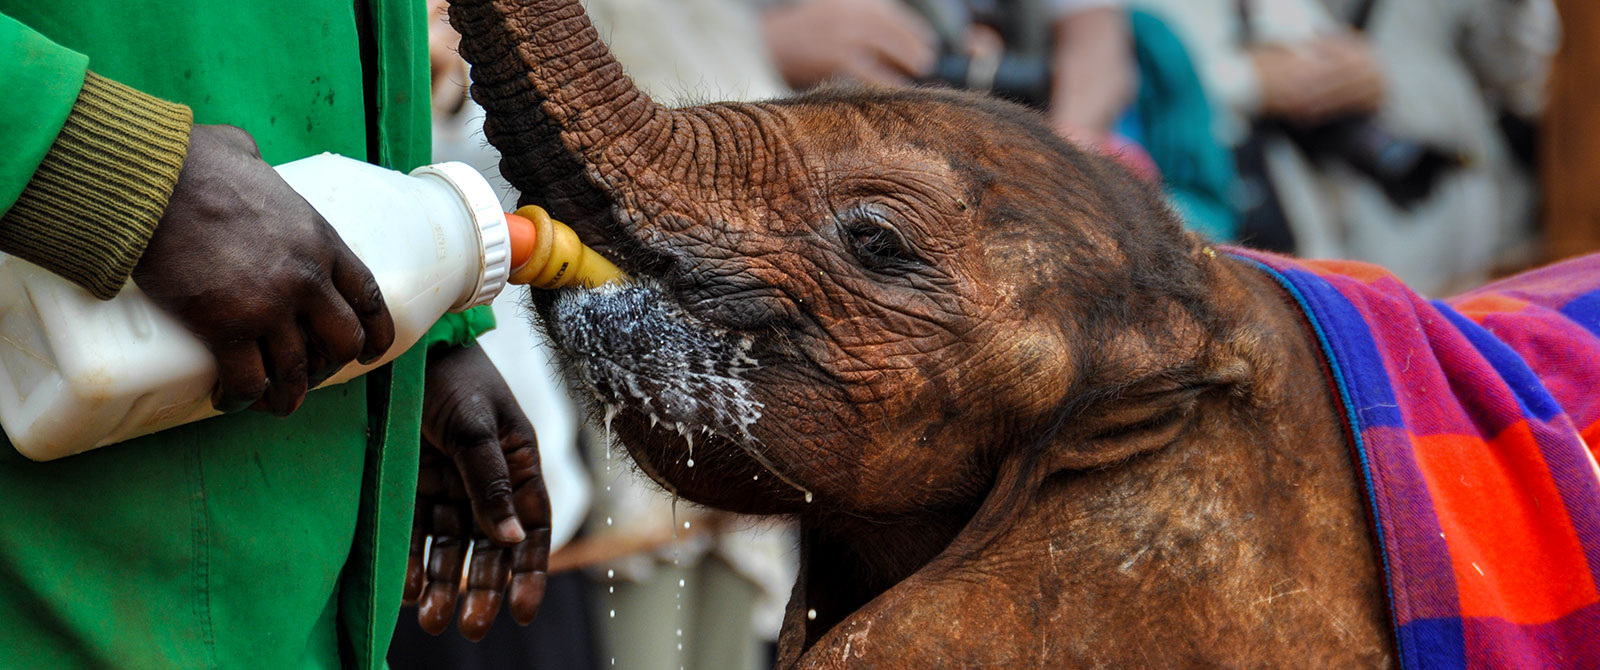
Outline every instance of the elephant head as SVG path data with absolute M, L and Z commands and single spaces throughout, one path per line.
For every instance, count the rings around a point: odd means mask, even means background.
M 958 667 L 1190 654 L 1206 655 L 1204 640 L 1274 640 L 1217 654 L 1283 652 L 1306 642 L 1275 637 L 1271 627 L 1299 618 L 1352 632 L 1326 659 L 1363 658 L 1385 650 L 1370 558 L 1350 467 L 1335 449 L 1286 462 L 1249 455 L 1260 445 L 1292 439 L 1282 425 L 1337 442 L 1338 423 L 1322 390 L 1282 394 L 1288 368 L 1317 365 L 1287 307 L 1252 297 L 1268 285 L 1182 229 L 1156 190 L 1054 136 L 1030 111 L 988 98 L 950 91 L 829 89 L 786 100 L 666 109 L 636 89 L 573 0 L 455 0 L 451 9 L 490 141 L 503 153 L 502 172 L 527 202 L 543 205 L 635 278 L 629 285 L 531 296 L 549 337 L 606 422 L 648 476 L 691 501 L 736 512 L 800 516 L 804 567 L 784 631 L 782 662 L 788 667 L 937 667 L 934 657 Z M 1241 598 L 1321 567 L 1356 586 L 1316 586 L 1321 609 L 1297 602 L 1268 616 L 1220 617 L 1208 598 Z M 1300 550 L 1271 545 L 1280 532 L 1323 533 L 1345 553 L 1367 550 L 1369 561 L 1295 566 Z M 1284 480 L 1318 487 L 1311 503 L 1282 503 Z M 1284 414 L 1277 424 L 1256 421 L 1264 409 Z M 1305 504 L 1340 509 L 1317 517 Z

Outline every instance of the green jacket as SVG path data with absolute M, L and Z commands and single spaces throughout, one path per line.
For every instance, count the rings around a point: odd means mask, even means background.
M 419 346 L 392 365 L 360 380 L 313 393 L 291 419 L 244 413 L 208 420 L 59 461 L 33 464 L 0 443 L 0 665 L 24 667 L 164 667 L 279 668 L 381 666 L 399 604 L 414 498 L 424 347 Z M 428 159 L 427 55 L 422 3 L 410 0 L 117 0 L 0 0 L 0 88 L 9 97 L 0 118 L 0 251 L 27 258 L 106 298 L 122 286 L 155 226 L 181 165 L 190 121 L 233 124 L 249 130 L 272 165 L 329 150 L 406 170 Z M 370 6 L 370 30 L 378 47 L 374 120 L 367 117 L 356 8 Z M 441 321 L 447 339 L 470 340 L 467 319 Z M 368 156 L 369 128 L 380 151 Z

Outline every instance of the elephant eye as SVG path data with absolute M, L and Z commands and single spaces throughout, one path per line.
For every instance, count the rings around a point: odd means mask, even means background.
M 921 263 L 921 259 L 913 252 L 901 234 L 878 213 L 866 208 L 858 208 L 845 213 L 839 217 L 840 236 L 849 252 L 864 266 L 873 270 L 889 273 L 898 273 L 906 271 Z

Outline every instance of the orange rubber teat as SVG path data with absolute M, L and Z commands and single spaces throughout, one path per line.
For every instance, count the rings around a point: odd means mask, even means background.
M 511 266 L 513 270 L 522 268 L 531 259 L 536 247 L 537 232 L 535 224 L 524 217 L 513 213 L 506 213 L 505 217 L 507 222 L 511 249 Z
M 510 283 L 527 285 L 544 289 L 554 289 L 577 284 L 592 288 L 609 282 L 626 280 L 626 276 L 619 268 L 580 241 L 571 227 L 553 219 L 540 206 L 528 205 L 506 215 L 512 250 Z

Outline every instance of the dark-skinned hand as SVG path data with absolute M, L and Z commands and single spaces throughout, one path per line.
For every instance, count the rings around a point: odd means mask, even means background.
M 501 376 L 480 348 L 450 348 L 430 351 L 425 384 L 422 432 L 423 440 L 413 532 L 404 593 L 406 603 L 416 603 L 419 626 L 434 635 L 443 632 L 460 605 L 457 627 L 464 637 L 476 641 L 483 638 L 506 599 L 515 620 L 525 625 L 535 617 L 546 587 L 551 517 L 533 428 Z M 463 566 L 466 570 L 466 592 L 460 592 Z M 471 547 L 470 566 L 464 565 Z
M 131 277 L 139 288 L 207 345 L 217 360 L 218 378 L 211 402 L 224 413 L 251 406 L 283 416 L 295 411 L 310 389 L 353 360 L 370 361 L 382 355 L 394 341 L 394 326 L 377 285 L 365 265 L 350 250 L 326 221 L 262 159 L 251 136 L 232 126 L 196 125 L 192 131 L 188 153 L 170 201 Z

